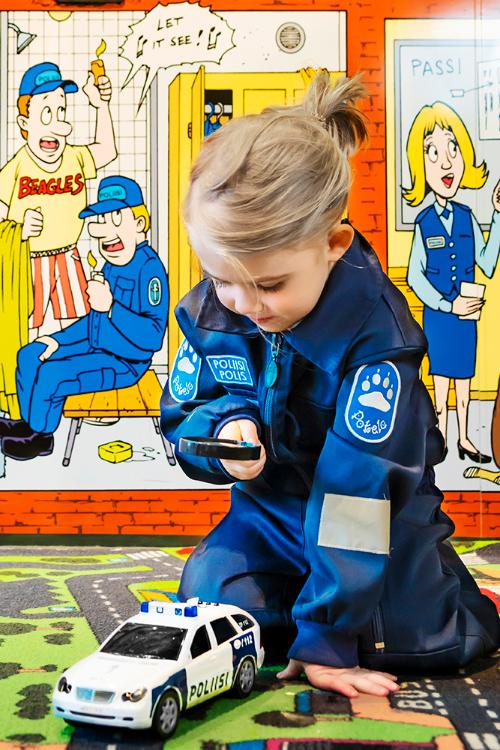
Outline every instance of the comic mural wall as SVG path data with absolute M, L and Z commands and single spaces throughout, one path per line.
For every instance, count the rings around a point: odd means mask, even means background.
M 441 4 L 365 2 L 159 2 L 143 0 L 93 4 L 11 0 L 0 4 L 0 453 L 0 527 L 4 535 L 87 535 L 88 539 L 166 534 L 189 539 L 205 534 L 228 509 L 228 491 L 189 480 L 181 471 L 159 425 L 159 398 L 181 341 L 173 313 L 176 302 L 201 278 L 179 215 L 190 167 L 204 139 L 228 120 L 270 105 L 299 102 L 316 68 L 328 69 L 332 78 L 362 72 L 370 95 L 365 104 L 371 143 L 355 159 L 355 181 L 348 218 L 372 243 L 390 277 L 402 292 L 430 342 L 422 377 L 432 396 L 448 452 L 435 473 L 460 536 L 498 536 L 500 528 L 500 263 L 500 10 L 495 2 Z

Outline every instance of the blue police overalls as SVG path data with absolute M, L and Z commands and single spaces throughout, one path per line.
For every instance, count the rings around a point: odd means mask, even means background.
M 46 350 L 44 344 L 32 342 L 18 352 L 17 389 L 21 415 L 34 431 L 50 433 L 55 431 L 60 421 L 66 397 L 70 395 L 127 387 L 137 382 L 150 365 L 153 353 L 161 348 L 168 318 L 168 285 L 166 271 L 158 256 L 147 243 L 143 242 L 138 245 L 132 261 L 122 267 L 106 262 L 102 270 L 105 278 L 109 283 L 114 300 L 109 313 L 91 310 L 89 314 L 65 329 L 51 335 L 59 342 L 59 347 L 46 362 L 40 362 L 39 355 Z
M 475 264 L 474 239 L 470 207 L 451 201 L 453 208 L 452 235 L 448 235 L 433 205 L 425 209 L 415 219 L 420 228 L 427 255 L 426 279 L 451 303 L 460 292 L 460 285 L 462 281 L 474 282 L 474 268 Z M 455 314 L 432 309 L 424 305 L 423 328 L 428 340 L 429 348 L 430 373 L 451 378 L 467 379 L 473 377 L 475 371 L 476 349 L 477 341 L 476 320 L 462 320 Z
M 289 656 L 308 662 L 341 666 L 364 665 L 382 669 L 426 670 L 454 667 L 494 648 L 499 638 L 498 618 L 492 602 L 483 596 L 447 540 L 455 527 L 440 508 L 442 495 L 434 484 L 433 466 L 442 458 L 443 444 L 430 398 L 420 379 L 419 368 L 426 349 L 425 337 L 411 316 L 405 300 L 382 271 L 373 251 L 358 233 L 343 262 L 337 263 L 314 310 L 290 331 L 271 335 L 258 330 L 251 321 L 222 307 L 209 280 L 201 281 L 179 304 L 175 313 L 186 338 L 179 351 L 162 398 L 162 430 L 176 445 L 182 436 L 216 436 L 226 422 L 243 417 L 257 423 L 268 456 L 263 472 L 257 479 L 233 484 L 229 513 L 195 550 L 184 567 L 179 596 L 237 604 L 252 613 L 264 631 L 264 647 L 293 638 Z M 183 470 L 194 479 L 220 484 L 232 481 L 216 459 L 177 454 Z

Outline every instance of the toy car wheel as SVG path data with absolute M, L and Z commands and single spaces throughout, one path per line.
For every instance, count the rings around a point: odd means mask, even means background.
M 252 692 L 255 682 L 255 677 L 256 673 L 254 661 L 251 658 L 247 657 L 240 663 L 233 688 L 234 693 L 241 698 L 245 698 Z
M 167 690 L 160 699 L 154 714 L 153 723 L 154 728 L 160 736 L 166 738 L 170 736 L 175 732 L 178 722 L 180 714 L 180 709 L 179 700 L 176 693 L 172 690 Z

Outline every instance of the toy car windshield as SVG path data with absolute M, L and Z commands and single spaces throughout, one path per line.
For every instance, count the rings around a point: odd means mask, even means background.
M 101 652 L 118 655 L 151 659 L 177 660 L 186 634 L 188 630 L 169 626 L 149 625 L 138 623 L 125 623 L 123 627 L 101 648 Z

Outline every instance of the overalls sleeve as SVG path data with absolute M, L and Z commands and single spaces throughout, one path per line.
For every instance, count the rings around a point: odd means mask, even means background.
M 176 447 L 176 456 L 184 472 L 191 478 L 216 484 L 227 484 L 236 480 L 223 469 L 219 460 L 215 459 L 188 455 L 178 452 L 179 439 L 183 437 L 216 437 L 222 428 L 227 422 L 239 419 L 248 419 L 254 421 L 259 429 L 260 422 L 258 404 L 242 396 L 227 393 L 223 386 L 216 381 L 210 368 L 196 342 L 196 333 L 188 333 L 179 349 L 161 400 L 161 428 L 163 433 Z
M 422 480 L 426 460 L 426 438 L 429 430 L 435 431 L 435 417 L 431 401 L 418 375 L 423 352 L 412 349 L 380 354 L 368 364 L 356 364 L 347 369 L 338 394 L 334 424 L 329 431 L 318 462 L 306 511 L 305 528 L 306 555 L 311 571 L 293 609 L 298 635 L 288 656 L 304 661 L 341 667 L 358 665 L 358 637 L 373 617 L 382 595 L 391 546 L 391 519 L 399 513 L 403 503 L 410 504 Z

